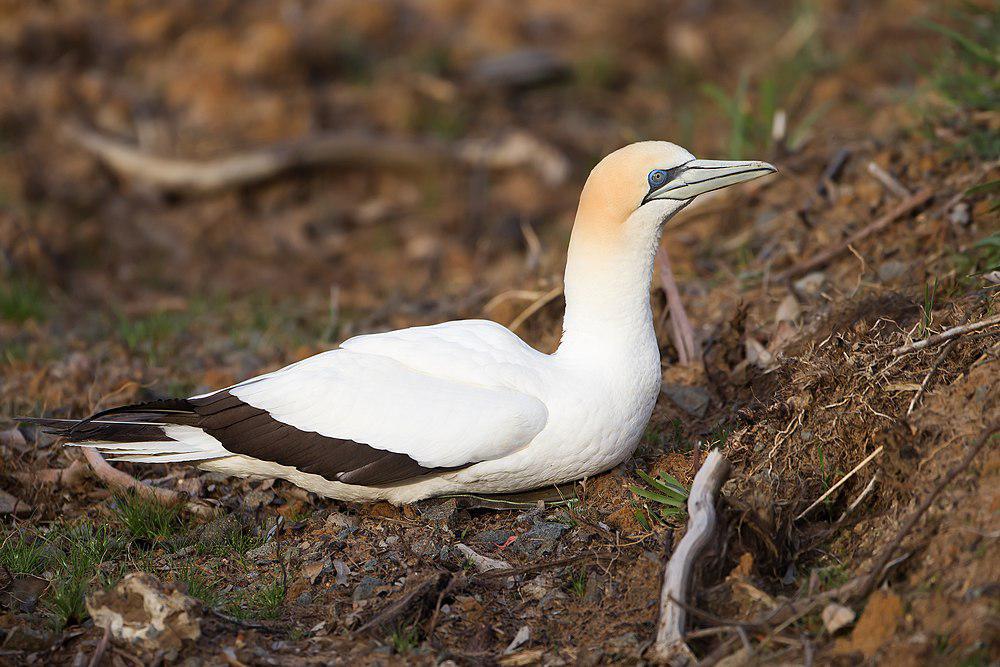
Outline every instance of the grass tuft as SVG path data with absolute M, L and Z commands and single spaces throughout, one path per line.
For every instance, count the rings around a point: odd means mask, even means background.
M 664 473 L 660 473 L 654 478 L 642 471 L 636 472 L 646 483 L 647 487 L 631 486 L 631 491 L 645 502 L 641 508 L 638 504 L 634 503 L 637 521 L 646 529 L 650 531 L 654 524 L 675 523 L 677 518 L 686 515 L 686 506 L 689 490 L 674 477 Z
M 0 546 L 0 564 L 12 573 L 21 574 L 40 575 L 44 570 L 47 562 L 45 544 L 41 539 L 34 536 L 28 536 L 19 532 L 15 532 L 7 537 Z
M 417 647 L 420 642 L 419 633 L 416 627 L 411 624 L 406 626 L 401 626 L 394 630 L 389 637 L 389 640 L 397 654 L 403 655 L 407 654 Z
M 947 40 L 944 52 L 935 56 L 933 67 L 929 74 L 930 83 L 937 95 L 937 104 L 927 110 L 929 125 L 936 126 L 944 120 L 958 133 L 948 133 L 948 142 L 957 154 L 971 154 L 991 160 L 1000 154 L 1000 134 L 986 122 L 975 121 L 976 112 L 991 112 L 1000 106 L 1000 5 L 978 7 L 968 2 L 961 9 L 950 12 L 947 22 L 921 21 L 923 27 L 941 35 Z M 931 136 L 939 136 L 932 129 Z
M 85 598 L 93 583 L 103 586 L 111 585 L 120 571 L 116 570 L 110 576 L 102 571 L 102 566 L 115 557 L 123 548 L 123 542 L 106 526 L 94 526 L 90 524 L 82 524 L 64 529 L 53 541 L 60 547 L 54 568 L 54 575 L 46 606 L 58 628 L 86 620 L 88 616 L 85 605 Z
M 273 620 L 280 615 L 280 608 L 287 594 L 287 586 L 281 578 L 253 589 L 245 589 L 242 593 L 231 598 L 226 606 L 226 612 L 235 618 L 246 619 Z
M 585 567 L 570 571 L 567 581 L 567 590 L 579 599 L 585 597 L 588 578 L 588 573 Z
M 46 313 L 46 304 L 44 291 L 35 281 L 16 277 L 10 277 L 0 282 L 0 319 L 20 324 L 32 320 L 43 320 Z
M 193 565 L 189 564 L 178 569 L 175 575 L 175 580 L 186 585 L 188 595 L 200 601 L 209 608 L 216 608 L 224 598 L 218 585 L 219 579 L 213 579 L 209 573 Z
M 141 546 L 150 547 L 166 542 L 175 535 L 182 526 L 180 504 L 168 505 L 134 492 L 126 492 L 115 496 L 114 511 L 117 518 L 136 542 Z

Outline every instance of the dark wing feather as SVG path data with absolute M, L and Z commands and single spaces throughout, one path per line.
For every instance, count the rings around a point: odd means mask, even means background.
M 157 400 L 105 410 L 80 421 L 40 419 L 19 420 L 48 427 L 50 433 L 84 443 L 88 441 L 123 442 L 171 441 L 163 432 L 162 424 L 182 424 L 200 428 L 218 440 L 227 451 L 295 468 L 302 472 L 320 475 L 328 480 L 363 486 L 391 485 L 426 475 L 458 469 L 465 466 L 449 468 L 422 466 L 407 455 L 378 449 L 367 444 L 301 430 L 273 418 L 267 411 L 249 405 L 225 390 L 201 398 Z

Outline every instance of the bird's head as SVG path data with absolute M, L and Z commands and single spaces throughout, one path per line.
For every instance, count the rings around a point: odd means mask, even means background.
M 647 141 L 630 144 L 613 152 L 600 161 L 591 172 L 581 196 L 578 223 L 582 223 L 601 236 L 618 237 L 622 235 L 644 237 L 651 232 L 651 238 L 658 238 L 660 229 L 665 222 L 699 195 L 760 177 L 777 171 L 774 166 L 762 161 L 731 161 L 698 159 L 684 148 L 665 141 Z

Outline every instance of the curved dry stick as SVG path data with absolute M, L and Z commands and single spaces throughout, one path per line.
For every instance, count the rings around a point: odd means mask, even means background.
M 52 468 L 34 471 L 13 473 L 14 478 L 24 484 L 33 484 L 37 483 L 48 484 L 54 484 L 58 486 L 72 486 L 86 475 L 89 469 L 86 464 L 78 460 L 73 460 L 67 468 Z
M 935 345 L 944 341 L 953 339 L 964 334 L 981 330 L 996 324 L 1000 324 L 1000 313 L 988 318 L 974 322 L 953 327 L 942 332 L 929 337 L 897 348 L 892 351 L 892 356 L 899 356 L 921 350 L 929 346 Z
M 183 504 L 186 509 L 194 514 L 207 517 L 215 516 L 215 510 L 210 507 L 200 503 L 185 500 L 184 496 L 172 490 L 154 487 L 144 483 L 126 473 L 111 466 L 95 448 L 82 446 L 82 450 L 95 475 L 110 486 L 116 488 L 134 491 L 138 494 L 165 504 Z
M 897 205 L 881 217 L 850 235 L 835 246 L 828 248 L 805 260 L 773 276 L 772 281 L 781 282 L 793 279 L 799 276 L 822 267 L 841 254 L 848 251 L 850 247 L 887 227 L 898 219 L 912 212 L 930 200 L 935 193 L 933 188 L 925 188 Z
M 234 188 L 265 180 L 296 168 L 339 165 L 352 166 L 390 166 L 397 169 L 422 169 L 451 163 L 498 170 L 530 166 L 549 184 L 559 184 L 569 176 L 569 161 L 554 148 L 522 132 L 513 132 L 497 140 L 472 139 L 453 145 L 430 139 L 413 140 L 383 137 L 361 132 L 332 132 L 313 135 L 219 158 L 201 161 L 162 157 L 148 154 L 136 146 L 74 124 L 68 124 L 62 130 L 69 139 L 94 155 L 114 172 L 162 190 L 176 192 L 205 193 Z
M 161 157 L 145 153 L 137 147 L 77 125 L 67 125 L 63 131 L 73 141 L 95 155 L 115 172 L 137 179 L 164 190 L 203 193 L 237 187 L 269 178 L 293 168 L 330 164 L 349 164 L 409 166 L 426 168 L 429 164 L 454 158 L 451 152 L 439 143 L 409 141 L 380 138 L 358 133 L 340 133 L 322 134 L 212 160 L 196 161 Z
M 667 305 L 671 320 L 671 326 L 670 333 L 672 342 L 677 350 L 680 364 L 685 365 L 701 362 L 702 358 L 700 346 L 696 343 L 695 334 L 685 311 L 672 269 L 667 251 L 661 243 L 655 255 L 659 264 L 661 283 L 667 299 Z
M 657 635 L 648 657 L 661 664 L 688 663 L 693 656 L 684 641 L 684 628 L 686 617 L 685 605 L 692 578 L 694 564 L 714 534 L 716 526 L 715 498 L 730 474 L 730 465 L 717 448 L 709 453 L 694 479 L 688 499 L 688 510 L 690 518 L 686 532 L 666 565 L 660 599 L 660 614 Z

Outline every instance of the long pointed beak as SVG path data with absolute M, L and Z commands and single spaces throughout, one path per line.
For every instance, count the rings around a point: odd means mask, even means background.
M 702 194 L 740 183 L 758 178 L 778 171 L 773 165 L 760 161 L 735 161 L 694 159 L 685 164 L 676 176 L 662 187 L 649 193 L 646 200 L 661 199 L 688 200 Z

